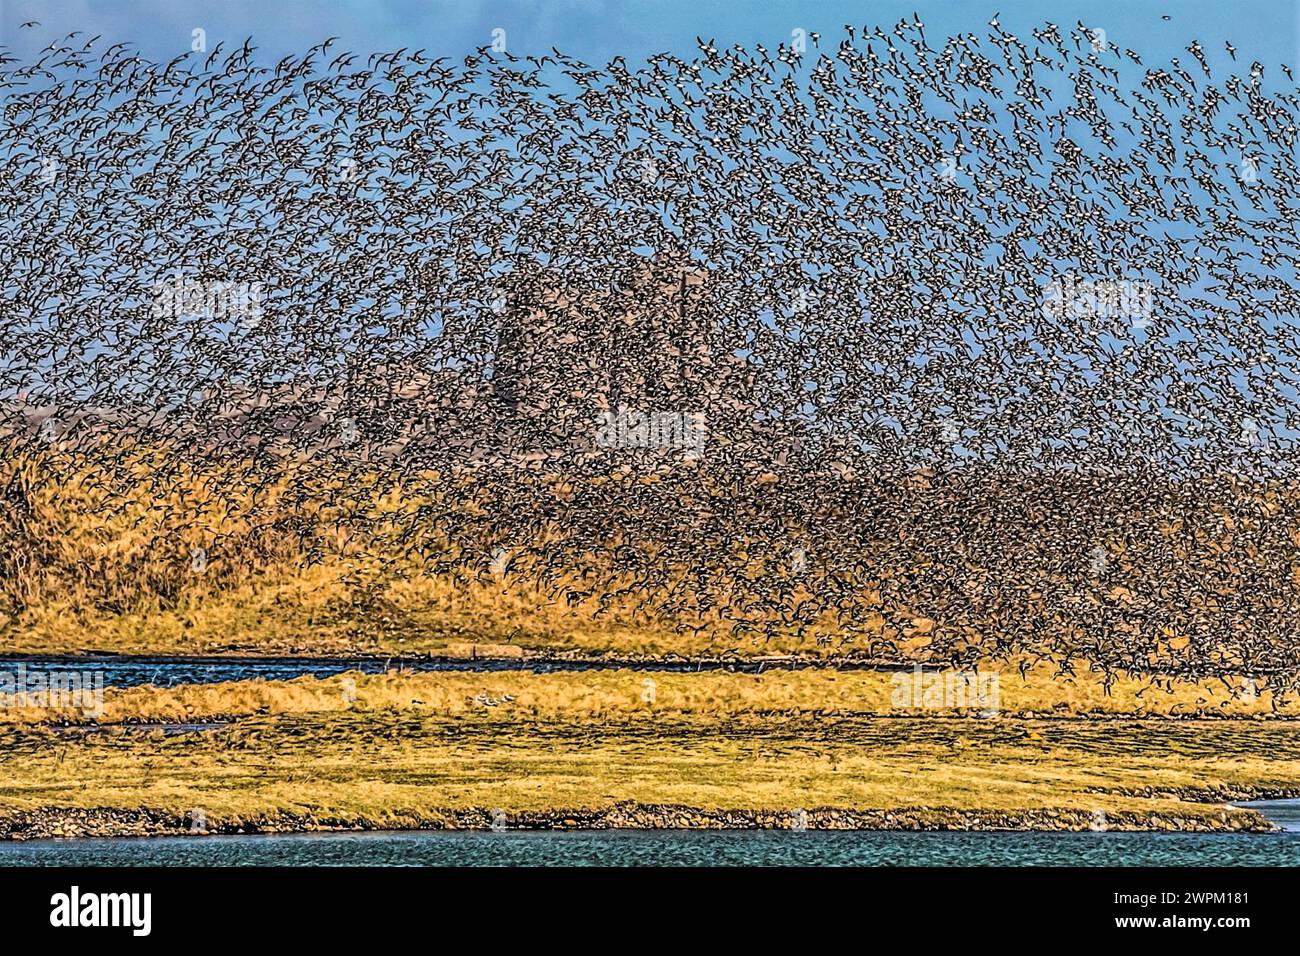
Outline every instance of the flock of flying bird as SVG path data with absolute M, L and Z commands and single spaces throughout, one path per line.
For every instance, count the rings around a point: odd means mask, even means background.
M 1285 670 L 1300 664 L 1300 526 L 1291 465 L 1300 424 L 1298 93 L 1289 66 L 1265 66 L 1232 45 L 1194 42 L 1167 63 L 1148 62 L 1096 26 L 1044 24 L 1022 39 L 993 19 L 986 34 L 933 39 L 915 14 L 888 28 L 847 26 L 837 45 L 804 30 L 751 50 L 699 40 L 697 53 L 591 67 L 557 51 L 527 56 L 485 47 L 456 62 L 407 49 L 364 56 L 324 43 L 275 63 L 261 62 L 251 41 L 152 63 L 124 44 L 70 34 L 27 63 L 0 51 L 0 260 L 0 389 L 9 451 L 80 442 L 110 461 L 124 432 L 187 455 L 285 462 L 353 461 L 372 477 L 351 487 L 356 501 L 437 470 L 458 505 L 413 524 L 404 540 L 443 572 L 469 561 L 558 583 L 568 602 L 638 600 L 647 614 L 720 622 L 744 639 L 806 630 L 829 617 L 875 653 L 915 638 L 937 659 L 1026 650 L 1137 667 L 1173 646 L 1179 668 Z M 618 441 L 593 441 L 603 413 L 634 420 Z M 703 447 L 681 453 L 687 419 L 705 429 Z

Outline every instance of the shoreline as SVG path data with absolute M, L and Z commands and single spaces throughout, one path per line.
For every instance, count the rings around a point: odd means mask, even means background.
M 99 663 L 125 665 L 197 665 L 336 666 L 350 664 L 371 665 L 383 663 L 390 671 L 408 667 L 418 671 L 475 669 L 472 665 L 483 665 L 485 670 L 527 671 L 533 668 L 553 668 L 557 671 L 614 670 L 659 670 L 686 673 L 701 671 L 729 671 L 760 674 L 766 670 L 825 670 L 891 672 L 920 670 L 941 673 L 961 670 L 948 661 L 889 660 L 861 655 L 728 655 L 628 654 L 571 650 L 543 650 L 499 644 L 474 654 L 433 653 L 400 655 L 367 653 L 345 654 L 252 654 L 237 652 L 193 655 L 119 653 L 87 648 L 72 652 L 0 651 L 0 665 L 46 662 L 73 664 Z M 1135 675 L 1193 681 L 1211 679 L 1217 675 L 1196 674 L 1183 670 L 1152 667 L 1130 672 Z M 1260 678 L 1273 672 L 1258 669 L 1247 674 L 1239 671 L 1226 672 L 1223 676 Z M 512 648 L 512 653 L 502 653 L 501 648 Z
M 569 651 L 540 651 L 520 647 L 518 653 L 436 654 L 251 654 L 237 653 L 190 655 L 116 653 L 102 650 L 82 650 L 75 652 L 0 652 L 0 665 L 38 662 L 123 664 L 128 665 L 220 665 L 224 664 L 301 665 L 385 664 L 395 668 L 437 665 L 453 666 L 477 663 L 499 665 L 570 667 L 574 669 L 668 669 L 686 671 L 695 668 L 714 670 L 733 668 L 747 670 L 812 668 L 891 671 L 919 667 L 923 670 L 944 671 L 952 668 L 945 664 L 911 661 L 892 661 L 856 656 L 773 655 L 753 656 L 723 655 L 700 656 L 600 653 Z
M 195 831 L 187 815 L 163 810 L 49 807 L 0 815 L 0 841 L 22 842 L 45 839 L 129 838 L 257 834 L 523 830 L 530 831 L 631 830 L 804 830 L 892 832 L 1088 832 L 1269 833 L 1278 829 L 1259 811 L 1221 805 L 1218 815 L 1164 813 L 1156 811 L 1107 813 L 1100 822 L 1093 812 L 1061 808 L 1012 811 L 918 807 L 859 810 L 821 806 L 803 811 L 701 808 L 678 805 L 622 802 L 602 809 L 566 809 L 507 812 L 503 828 L 499 811 L 478 807 L 435 810 L 378 820 L 283 812 L 227 821 L 214 821 L 202 831 Z
M 183 836 L 197 829 L 229 834 L 442 830 L 705 830 L 1266 832 L 1274 828 L 1265 813 L 1232 802 L 1293 797 L 1300 791 L 1300 709 L 1239 700 L 1205 687 L 1170 687 L 1144 700 L 1145 685 L 1121 682 L 1108 691 L 1090 676 L 1067 686 L 1040 672 L 1006 689 L 1000 712 L 986 715 L 949 701 L 948 710 L 898 709 L 888 675 L 774 669 L 757 676 L 721 672 L 645 678 L 644 674 L 352 674 L 353 680 L 243 680 L 222 684 L 111 690 L 96 717 L 39 707 L 13 713 L 3 725 L 9 796 L 0 807 L 0 839 Z M 1137 707 L 1159 707 L 1168 713 L 1132 713 Z

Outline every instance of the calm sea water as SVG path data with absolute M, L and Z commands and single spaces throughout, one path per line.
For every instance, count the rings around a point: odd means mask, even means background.
M 107 687 L 128 687 L 147 685 L 166 687 L 258 679 L 287 680 L 303 676 L 322 678 L 350 671 L 381 673 L 398 667 L 417 672 L 459 671 L 464 672 L 492 672 L 517 671 L 537 673 L 578 672 L 618 667 L 655 672 L 688 672 L 722 670 L 756 673 L 774 666 L 772 661 L 635 661 L 619 662 L 568 660 L 549 661 L 508 658 L 246 658 L 193 658 L 26 656 L 0 656 L 0 670 L 13 673 L 21 666 L 31 671 L 55 672 L 97 672 Z M 875 665 L 858 662 L 840 662 L 840 669 L 874 669 Z M 800 665 L 782 662 L 783 669 Z
M 67 840 L 0 844 L 0 866 L 102 865 L 263 866 L 686 866 L 709 865 L 917 866 L 921 865 L 1100 866 L 1300 866 L 1300 831 L 1266 834 L 1004 833 L 955 833 L 736 831 L 521 831 L 517 832 L 438 832 L 229 836 Z

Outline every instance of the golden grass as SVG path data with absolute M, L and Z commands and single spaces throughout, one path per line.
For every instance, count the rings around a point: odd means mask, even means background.
M 0 730 L 0 812 L 56 807 L 154 809 L 182 814 L 201 807 L 213 825 L 284 813 L 369 821 L 373 825 L 413 826 L 456 808 L 599 810 L 624 801 L 715 809 L 769 810 L 820 807 L 891 810 L 922 807 L 1015 812 L 1047 809 L 1216 817 L 1221 807 L 1133 791 L 1216 790 L 1279 791 L 1300 787 L 1300 736 L 1291 720 L 1251 720 L 1269 709 L 1262 701 L 1219 707 L 1223 694 L 1204 686 L 1176 685 L 1154 697 L 1137 682 L 1120 682 L 1107 697 L 1094 676 L 1058 681 L 1044 668 L 1002 680 L 1000 717 L 987 718 L 891 709 L 892 675 L 872 672 L 776 671 L 755 675 L 729 673 L 649 674 L 624 670 L 557 674 L 399 674 L 109 691 L 100 729 L 60 728 L 49 723 L 72 714 L 10 709 Z M 129 721 L 196 721 L 217 716 L 234 719 L 216 730 L 173 733 Z M 1172 720 L 1155 716 L 1197 708 L 1232 718 Z
M 101 723 L 132 721 L 180 721 L 263 714 L 287 715 L 406 711 L 454 717 L 478 713 L 489 719 L 652 719 L 661 714 L 677 714 L 715 721 L 737 716 L 798 713 L 893 716 L 910 714 L 961 715 L 982 709 L 971 694 L 965 706 L 916 708 L 897 695 L 903 676 L 915 680 L 913 671 L 771 670 L 759 674 L 707 671 L 696 673 L 647 672 L 626 669 L 540 674 L 517 672 L 352 673 L 324 679 L 306 677 L 288 681 L 249 681 L 219 684 L 107 689 Z M 998 677 L 998 707 L 1002 714 L 1071 717 L 1099 715 L 1145 717 L 1300 717 L 1300 699 L 1274 703 L 1270 693 L 1246 696 L 1241 681 L 1161 681 L 1157 686 L 1137 678 L 1119 678 L 1107 688 L 1101 675 L 1082 670 L 1074 676 L 1057 676 L 1052 668 L 1041 664 L 1022 675 L 1017 668 L 984 672 Z M 0 710 L 0 723 L 84 722 L 79 711 L 13 707 Z
M 730 639 L 709 634 L 676 633 L 668 628 L 613 621 L 594 621 L 578 612 L 566 613 L 547 606 L 543 596 L 522 587 L 512 591 L 497 586 L 429 579 L 416 589 L 403 581 L 391 603 L 368 619 L 342 609 L 348 599 L 345 567 L 313 567 L 243 584 L 174 609 L 109 614 L 75 606 L 67 600 L 52 600 L 27 612 L 7 630 L 2 648 L 8 653 L 67 654 L 101 651 L 124 654 L 175 655 L 246 654 L 372 655 L 501 656 L 523 652 L 550 653 L 707 656 L 724 654 L 829 656 L 844 647 L 838 644 L 821 645 L 791 637 L 766 642 Z
M 201 807 L 212 824 L 283 812 L 388 822 L 434 819 L 447 808 L 482 807 L 508 810 L 599 809 L 624 801 L 678 804 L 706 809 L 786 809 L 823 806 L 859 809 L 942 808 L 1007 811 L 1053 808 L 1113 813 L 1160 812 L 1203 816 L 1221 813 L 1218 806 L 1116 793 L 1119 788 L 1293 788 L 1300 784 L 1300 739 L 1289 726 L 1231 721 L 1007 721 L 845 718 L 748 718 L 714 722 L 670 718 L 593 725 L 578 720 L 502 722 L 496 715 L 439 716 L 417 711 L 257 716 L 216 731 L 175 735 L 126 729 L 76 736 L 34 728 L 4 732 L 0 812 L 58 806 L 168 809 L 179 814 Z
M 926 488 L 878 486 L 809 490 L 805 508 L 767 499 L 761 482 L 721 484 L 703 473 L 645 487 L 620 473 L 569 480 L 557 475 L 520 475 L 498 481 L 467 474 L 382 474 L 320 458 L 201 461 L 168 449 L 123 443 L 108 449 L 16 446 L 0 460 L 0 483 L 11 490 L 0 520 L 0 649 L 14 652 L 456 654 L 487 643 L 539 651 L 655 655 L 866 655 L 895 660 L 969 660 L 1022 652 L 1055 659 L 1083 657 L 1134 670 L 1176 670 L 1182 665 L 1231 674 L 1265 664 L 1285 682 L 1296 677 L 1289 633 L 1300 576 L 1293 545 L 1300 542 L 1300 496 L 1278 487 L 1161 487 L 1140 501 L 1117 500 L 1102 488 L 1044 482 L 1008 491 L 1024 505 L 1006 509 L 998 476 Z M 715 528 L 722 502 L 762 526 L 761 536 Z M 878 516 L 866 526 L 852 518 L 856 495 L 868 495 Z M 804 539 L 820 541 L 797 571 L 788 552 Z M 703 526 L 722 543 L 690 548 Z M 1105 575 L 1080 568 L 1101 550 Z M 621 506 L 644 521 L 611 519 Z M 510 556 L 499 571 L 490 555 Z
M 450 545 L 431 528 L 414 544 L 402 539 L 422 509 L 474 507 L 440 501 L 441 475 L 409 477 L 408 484 L 389 488 L 376 475 L 336 474 L 318 463 L 300 472 L 288 461 L 269 479 L 247 463 L 192 466 L 158 449 L 133 447 L 104 462 L 87 453 L 27 453 L 0 461 L 0 480 L 24 487 L 23 508 L 0 515 L 0 650 L 12 653 L 243 654 L 469 654 L 474 647 L 494 644 L 545 651 L 640 654 L 831 653 L 846 647 L 842 639 L 820 644 L 807 638 L 739 639 L 725 628 L 673 628 L 634 613 L 631 598 L 601 603 L 594 596 L 569 604 L 517 575 L 432 573 L 424 555 Z M 344 528 L 348 516 L 370 531 L 364 535 Z M 194 549 L 202 549 L 202 570 L 195 570 Z

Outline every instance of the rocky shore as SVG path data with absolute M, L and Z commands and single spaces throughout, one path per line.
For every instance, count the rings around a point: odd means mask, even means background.
M 523 829 L 540 830 L 615 829 L 717 829 L 927 831 L 1086 831 L 1267 832 L 1273 827 L 1261 814 L 1248 810 L 1223 808 L 1217 813 L 1180 815 L 1151 812 L 1102 814 L 1070 809 L 1041 809 L 1021 811 L 965 810 L 922 806 L 887 810 L 824 808 L 787 811 L 757 810 L 709 810 L 677 805 L 654 805 L 625 802 L 599 809 L 505 812 L 482 808 L 462 808 L 388 816 L 378 820 L 283 812 L 240 819 L 216 819 L 153 809 L 81 808 L 49 807 L 0 815 L 0 839 L 21 840 L 49 838 L 114 837 L 389 830 Z

